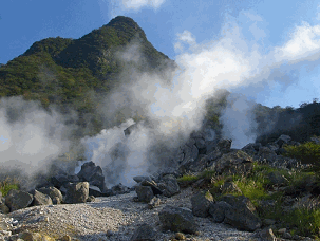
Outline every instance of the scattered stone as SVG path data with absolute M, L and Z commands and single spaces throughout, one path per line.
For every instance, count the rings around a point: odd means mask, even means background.
M 175 239 L 180 240 L 185 240 L 186 238 L 184 234 L 182 233 L 175 233 Z
M 197 226 L 195 222 L 193 217 L 192 212 L 190 209 L 178 207 L 175 207 L 168 205 L 163 208 L 163 210 L 158 213 L 159 219 L 162 223 L 165 229 L 166 228 L 176 232 L 182 232 L 188 234 L 194 234 L 198 227 Z
M 143 202 L 149 203 L 153 198 L 154 196 L 152 189 L 150 186 L 136 186 L 135 190 L 137 194 L 137 197 L 138 201 Z
M 144 223 L 145 224 L 140 225 L 135 231 L 133 235 L 130 240 L 133 241 L 153 241 L 157 239 L 155 239 L 156 233 L 153 227 L 148 224 Z
M 192 210 L 192 214 L 197 217 L 201 217 L 205 218 L 209 216 L 209 209 L 210 205 L 213 201 L 213 198 L 210 192 L 208 191 L 200 191 L 192 196 L 191 198 Z

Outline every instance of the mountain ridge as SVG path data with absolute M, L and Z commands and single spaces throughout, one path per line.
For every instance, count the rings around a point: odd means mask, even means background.
M 0 96 L 22 96 L 27 100 L 39 100 L 42 107 L 48 110 L 53 103 L 63 109 L 67 106 L 77 111 L 80 117 L 78 124 L 80 128 L 87 125 L 88 119 L 93 119 L 93 130 L 89 133 L 82 132 L 80 135 L 90 134 L 94 135 L 104 128 L 119 124 L 130 117 L 137 121 L 143 117 L 143 112 L 133 114 L 127 110 L 118 110 L 114 115 L 114 121 L 107 126 L 103 124 L 102 118 L 96 110 L 99 104 L 94 97 L 100 95 L 107 96 L 115 87 L 119 86 L 120 73 L 125 72 L 129 78 L 133 71 L 140 72 L 155 72 L 162 75 L 178 66 L 166 55 L 156 50 L 148 40 L 144 31 L 133 19 L 123 16 L 118 16 L 99 28 L 77 39 L 56 37 L 46 38 L 35 42 L 23 54 L 4 64 L 0 64 Z M 264 132 L 270 121 L 277 122 L 282 111 L 284 120 L 294 119 L 294 112 L 300 112 L 291 108 L 270 108 L 257 105 L 257 120 Z M 302 136 L 306 138 L 309 134 L 320 134 L 318 121 L 320 114 L 319 105 L 313 104 L 309 106 L 304 106 L 302 109 L 313 108 L 311 113 L 305 114 L 303 119 L 308 121 L 308 126 L 303 126 L 304 134 L 296 134 L 297 138 Z M 211 119 L 212 125 L 218 129 L 222 129 L 222 125 L 219 120 L 222 111 L 226 105 L 226 95 L 218 101 L 214 108 L 212 102 L 207 109 L 207 118 Z M 277 126 L 283 131 L 290 131 L 285 127 L 286 120 Z M 127 52 L 132 52 L 127 59 L 120 56 Z M 89 114 L 94 117 L 83 117 Z M 269 112 L 276 117 L 270 116 Z M 300 129 L 301 125 L 297 124 Z

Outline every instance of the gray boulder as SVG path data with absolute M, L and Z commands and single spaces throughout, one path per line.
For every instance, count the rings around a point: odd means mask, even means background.
M 51 205 L 53 204 L 52 200 L 50 196 L 39 191 L 35 189 L 34 189 L 29 193 L 33 194 L 33 199 L 34 197 L 32 204 L 31 204 L 32 206 L 47 205 Z
M 261 143 L 250 143 L 248 144 L 241 149 L 242 150 L 249 154 L 249 155 L 253 155 L 258 154 L 260 147 L 262 147 Z
M 70 183 L 69 177 L 67 173 L 60 173 L 51 178 L 51 182 L 55 187 L 59 188 L 64 185 L 68 183 L 69 181 Z
M 102 192 L 104 192 L 106 189 L 105 178 L 103 174 L 102 173 L 102 168 L 101 170 L 100 166 L 97 166 L 91 161 L 87 163 L 84 163 L 81 167 L 81 169 L 77 175 L 78 179 L 79 177 L 80 182 L 88 182 L 92 185 L 99 187 Z
M 154 228 L 148 224 L 144 223 L 145 224 L 141 224 L 135 231 L 130 240 L 131 241 L 155 241 L 156 239 L 156 232 Z
M 275 150 L 271 150 L 270 148 L 266 147 L 261 147 L 259 150 L 258 155 L 260 156 L 260 160 L 267 160 L 268 163 L 277 161 L 277 152 L 276 154 Z
M 41 187 L 43 188 L 39 188 L 38 191 L 45 194 L 49 195 L 49 196 L 52 200 L 54 205 L 55 204 L 61 204 L 62 200 L 62 195 L 59 189 L 58 189 L 54 187 Z
M 271 172 L 268 174 L 268 178 L 272 186 L 273 185 L 279 185 L 283 184 L 289 181 L 278 171 L 273 171 L 275 172 Z
M 210 192 L 208 191 L 202 191 L 195 194 L 191 197 L 192 210 L 192 214 L 197 217 L 201 217 L 205 218 L 209 216 L 209 209 L 210 205 L 213 201 L 213 198 Z
M 190 164 L 196 160 L 199 154 L 199 150 L 197 148 L 194 144 L 190 145 L 190 146 L 186 144 L 186 145 L 182 147 L 182 149 L 184 157 L 182 162 L 181 163 L 180 167 L 185 168 L 190 165 Z
M 163 224 L 163 228 L 172 230 L 173 231 L 178 232 L 182 232 L 188 234 L 193 234 L 197 231 L 198 227 L 193 217 L 192 212 L 190 209 L 178 207 L 174 207 L 169 205 L 167 205 L 159 212 L 158 213 L 159 221 Z
M 135 187 L 135 190 L 137 194 L 137 200 L 141 202 L 144 202 L 149 203 L 152 199 L 154 196 L 152 189 L 150 186 L 144 186 L 140 185 Z
M 141 185 L 144 186 L 150 186 L 152 189 L 154 195 L 159 194 L 163 194 L 163 192 L 154 181 L 150 181 L 144 180 L 145 181 L 141 182 Z
M 219 201 L 221 202 L 214 202 L 210 203 L 209 209 L 208 212 L 211 217 L 213 222 L 221 223 L 224 221 L 225 217 L 225 210 L 230 209 L 233 207 L 229 204 L 223 201 Z
M 33 196 L 32 194 L 25 191 L 24 191 L 12 189 L 10 190 L 9 190 L 6 197 L 5 198 L 5 203 L 7 207 L 8 207 L 10 211 L 14 211 L 19 209 L 27 207 L 32 204 L 33 200 Z
M 163 188 L 164 186 L 163 195 L 166 197 L 171 197 L 175 194 L 180 192 L 180 187 L 177 182 L 176 179 L 172 178 L 166 178 L 163 180 L 164 182 Z
M 221 159 L 215 162 L 214 163 L 212 167 L 216 172 L 221 173 L 227 172 L 234 173 L 246 173 L 251 171 L 252 169 L 252 157 L 243 151 L 239 150 L 237 151 L 232 151 L 228 153 L 222 155 Z
M 230 140 L 223 140 L 219 142 L 218 145 L 217 145 L 221 152 L 226 153 L 228 153 L 230 149 L 232 141 Z
M 143 176 L 136 176 L 138 177 L 134 177 L 133 179 L 136 183 L 140 183 L 144 181 L 149 181 L 150 182 L 153 180 L 149 177 Z
M 259 217 L 255 206 L 251 203 L 249 199 L 244 197 L 245 196 L 235 197 L 231 195 L 227 195 L 222 198 L 222 201 L 224 201 L 229 204 L 232 208 L 228 207 L 224 209 L 225 219 L 224 217 L 224 222 L 240 229 L 240 230 L 244 230 L 253 231 L 261 227 L 262 223 Z
M 68 188 L 64 202 L 68 204 L 77 203 L 86 203 L 88 198 L 89 198 L 89 183 L 87 182 L 80 182 L 78 183 L 69 183 Z

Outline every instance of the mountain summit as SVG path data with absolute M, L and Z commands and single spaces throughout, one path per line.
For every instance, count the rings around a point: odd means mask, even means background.
M 0 91 L 0 96 L 22 95 L 39 98 L 46 98 L 54 92 L 60 96 L 62 101 L 77 96 L 76 92 L 81 86 L 82 90 L 88 90 L 93 88 L 98 91 L 110 91 L 115 85 L 118 75 L 127 68 L 129 69 L 133 67 L 138 72 L 151 71 L 160 72 L 175 65 L 173 60 L 169 59 L 164 53 L 158 52 L 148 40 L 145 33 L 142 29 L 133 19 L 123 16 L 118 16 L 105 25 L 78 39 L 64 38 L 59 37 L 43 39 L 34 43 L 26 52 L 10 61 L 0 69 L 0 82 L 2 87 Z M 130 55 L 126 55 L 129 50 Z

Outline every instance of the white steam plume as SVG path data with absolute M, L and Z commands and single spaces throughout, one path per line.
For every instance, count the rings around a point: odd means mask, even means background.
M 243 95 L 239 97 L 232 95 L 228 98 L 228 106 L 221 119 L 224 124 L 224 136 L 233 139 L 233 147 L 241 147 L 248 142 L 254 142 L 255 136 L 253 132 L 255 124 L 252 120 L 251 110 L 254 104 L 245 98 L 250 97 L 254 99 L 266 85 L 271 87 L 280 80 L 291 84 L 292 79 L 288 77 L 288 71 L 299 69 L 302 65 L 319 61 L 320 50 L 319 37 L 319 26 L 312 26 L 305 24 L 298 26 L 287 42 L 280 46 L 276 46 L 267 53 L 263 52 L 258 42 L 247 42 L 243 36 L 241 27 L 230 21 L 224 25 L 220 39 L 211 41 L 204 44 L 199 44 L 190 32 L 186 31 L 176 37 L 175 50 L 183 52 L 176 56 L 176 62 L 180 68 L 176 70 L 176 74 L 172 79 L 172 86 L 168 88 L 162 75 L 154 73 L 142 73 L 124 70 L 121 76 L 122 85 L 117 89 L 97 107 L 97 113 L 101 112 L 106 120 L 112 120 L 118 110 L 125 109 L 129 112 L 124 115 L 125 119 L 131 114 L 137 112 L 149 118 L 151 127 L 140 123 L 134 131 L 128 136 L 124 136 L 124 129 L 135 122 L 128 119 L 126 124 L 101 131 L 99 135 L 89 138 L 82 138 L 82 145 L 91 145 L 92 153 L 87 150 L 87 158 L 103 168 L 107 177 L 108 184 L 121 183 L 131 185 L 133 176 L 147 174 L 154 161 L 149 159 L 153 155 L 148 155 L 152 148 L 156 148 L 156 142 L 164 143 L 170 148 L 178 147 L 186 139 L 192 131 L 201 129 L 204 118 L 204 108 L 206 99 L 215 95 L 217 90 L 225 88 L 230 91 L 241 90 Z M 60 154 L 69 151 L 70 144 L 64 133 L 72 128 L 65 129 L 57 114 L 49 115 L 39 110 L 33 104 L 28 110 L 25 106 L 26 102 L 13 98 L 12 102 L 17 102 L 19 121 L 14 121 L 14 115 L 8 118 L 3 110 L 12 105 L 11 98 L 2 98 L 3 104 L 1 111 L 2 137 L 7 139 L 5 143 L 0 145 L 3 156 L 1 164 L 8 167 L 14 165 L 10 160 L 17 160 L 23 167 L 27 173 L 32 174 L 36 170 L 45 170 L 49 163 Z M 137 62 L 143 57 L 137 46 L 132 47 L 128 46 L 129 52 L 124 54 L 122 60 Z M 164 167 L 175 158 L 169 150 L 163 148 L 161 157 L 158 161 L 162 162 Z M 259 36 L 263 36 L 260 30 Z
M 319 38 L 319 26 L 311 26 L 305 23 L 297 27 L 286 43 L 280 46 L 276 46 L 267 53 L 262 50 L 260 43 L 266 35 L 259 29 L 257 21 L 261 21 L 261 17 L 250 14 L 243 14 L 255 23 L 249 26 L 252 34 L 258 33 L 253 42 L 246 41 L 242 33 L 242 28 L 233 21 L 229 21 L 223 26 L 220 39 L 216 39 L 200 45 L 189 31 L 177 35 L 177 41 L 174 45 L 176 52 L 181 51 L 175 58 L 179 68 L 172 80 L 172 85 L 169 89 L 160 75 L 153 73 L 138 73 L 131 70 L 121 76 L 123 84 L 111 95 L 108 108 L 106 110 L 110 115 L 121 108 L 126 108 L 134 112 L 139 111 L 151 120 L 153 131 L 148 131 L 142 126 L 138 127 L 127 139 L 123 135 L 123 128 L 117 128 L 116 141 L 109 135 L 116 130 L 110 129 L 103 132 L 108 144 L 102 149 L 95 149 L 93 160 L 99 165 L 105 166 L 110 163 L 111 157 L 106 158 L 106 154 L 100 155 L 100 153 L 108 153 L 116 147 L 122 149 L 124 162 L 120 162 L 123 168 L 118 180 L 123 181 L 126 175 L 131 176 L 142 174 L 148 169 L 141 169 L 139 173 L 130 172 L 130 166 L 151 165 L 153 160 L 146 159 L 145 150 L 155 148 L 155 142 L 162 141 L 170 148 L 177 147 L 186 139 L 192 131 L 201 129 L 204 118 L 204 108 L 206 99 L 215 96 L 217 90 L 240 91 L 241 95 L 231 94 L 227 99 L 228 105 L 221 118 L 224 127 L 223 131 L 224 137 L 233 139 L 233 148 L 241 148 L 249 142 L 255 142 L 257 124 L 253 119 L 252 110 L 255 106 L 254 98 L 267 86 L 271 87 L 279 81 L 284 81 L 288 85 L 293 83 L 295 79 L 289 78 L 289 72 L 313 61 L 319 60 L 320 49 Z M 128 53 L 122 53 L 122 60 L 138 62 L 137 57 L 144 58 L 135 44 L 133 47 L 128 46 Z M 142 135 L 146 135 L 141 141 L 141 146 L 135 149 L 130 147 L 131 143 L 130 138 L 139 139 Z M 130 153 L 143 152 L 138 159 L 128 157 Z M 168 156 L 167 161 L 176 158 Z
M 0 131 L 4 142 L 0 144 L 1 157 L 0 166 L 0 171 L 2 175 L 9 171 L 21 170 L 21 174 L 26 176 L 30 182 L 28 184 L 26 180 L 21 184 L 30 185 L 28 188 L 32 187 L 32 182 L 36 183 L 37 180 L 33 180 L 34 175 L 39 172 L 44 174 L 50 172 L 49 168 L 52 163 L 56 163 L 57 158 L 61 160 L 59 156 L 70 151 L 71 143 L 69 140 L 69 135 L 72 128 L 63 125 L 61 116 L 55 110 L 50 114 L 39 108 L 39 101 L 24 101 L 20 95 L 15 97 L 2 97 L 0 104 Z M 62 165 L 61 168 L 68 172 L 67 165 Z

